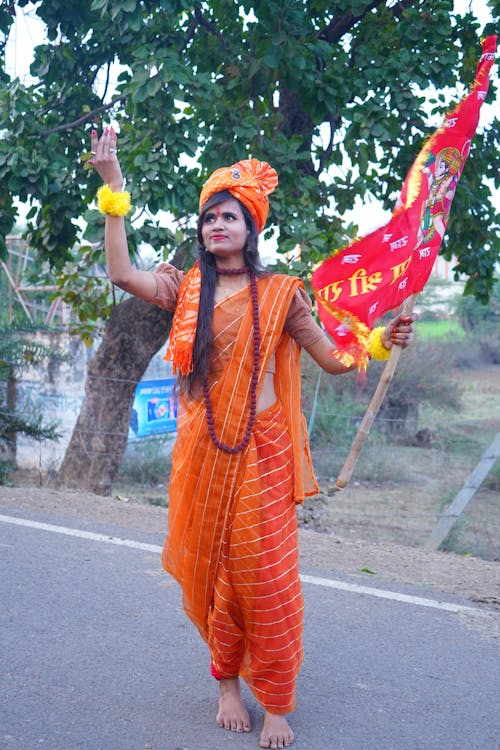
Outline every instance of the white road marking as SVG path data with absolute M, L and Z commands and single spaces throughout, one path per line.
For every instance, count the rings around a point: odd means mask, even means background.
M 403 594 L 386 590 L 354 584 L 348 583 L 334 579 L 330 579 L 301 574 L 301 580 L 305 583 L 337 589 L 359 594 L 363 594 L 372 596 L 424 607 L 430 607 L 456 613 L 464 611 L 471 611 L 477 613 L 482 613 L 483 611 L 476 608 L 452 603 L 438 601 L 431 599 L 410 595 Z
M 136 541 L 77 529 L 49 524 L 8 516 L 0 515 L 0 522 L 8 523 L 66 535 L 71 536 L 133 548 L 156 553 L 161 553 L 162 549 L 160 546 L 137 542 Z
M 484 611 L 477 608 L 394 592 L 373 587 L 369 587 L 333 579 L 301 574 L 300 578 L 303 583 L 340 590 L 362 595 L 366 595 L 419 606 L 433 608 L 455 613 L 466 611 L 482 615 Z M 132 540 L 61 526 L 14 517 L 0 515 L 0 522 L 12 524 L 65 535 L 137 549 L 161 555 L 162 547 L 157 545 L 143 543 Z

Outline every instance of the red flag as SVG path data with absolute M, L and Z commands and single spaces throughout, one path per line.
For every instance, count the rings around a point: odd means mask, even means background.
M 451 205 L 479 120 L 479 111 L 488 89 L 490 69 L 494 61 L 497 36 L 489 36 L 483 42 L 481 56 L 470 92 L 445 119 L 441 126 L 426 143 L 410 169 L 390 220 L 386 225 L 337 251 L 314 270 L 311 279 L 321 321 L 336 343 L 338 357 L 346 364 L 363 365 L 367 359 L 367 339 L 375 320 L 386 312 L 397 307 L 411 294 L 420 292 L 427 282 L 444 235 Z

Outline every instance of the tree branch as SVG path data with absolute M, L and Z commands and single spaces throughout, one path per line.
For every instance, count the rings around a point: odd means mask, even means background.
M 106 75 L 106 79 L 104 89 L 104 91 L 101 98 L 102 100 L 105 99 L 108 89 L 110 78 L 111 62 L 108 62 L 107 66 Z
M 199 26 L 203 26 L 212 34 L 216 36 L 223 45 L 227 48 L 227 41 L 214 24 L 205 18 L 199 4 L 194 4 L 194 13 L 193 18 L 186 31 L 183 43 L 177 50 L 179 56 L 186 49 L 190 41 L 194 38 L 196 30 Z
M 63 124 L 51 129 L 38 133 L 37 136 L 43 138 L 53 133 L 72 129 L 81 125 L 87 122 L 103 112 L 112 109 L 116 104 L 125 100 L 126 96 L 119 96 L 114 98 L 107 104 L 95 109 L 72 122 Z
M 360 16 L 354 16 L 351 12 L 337 18 L 333 18 L 329 25 L 318 34 L 318 38 L 323 39 L 333 44 L 339 42 L 343 35 L 352 29 L 354 25 L 367 15 L 372 10 L 382 5 L 386 5 L 386 0 L 373 0 L 366 8 Z M 399 15 L 407 8 L 415 3 L 411 0 L 401 0 L 391 7 L 391 10 L 395 16 Z
M 194 37 L 195 32 L 198 25 L 196 11 L 195 9 L 195 14 L 193 19 L 189 25 L 186 31 L 183 43 L 179 48 L 178 46 L 177 53 L 179 57 L 187 47 L 189 43 Z
M 329 142 L 320 154 L 317 155 L 319 160 L 319 166 L 317 170 L 318 175 L 322 173 L 329 161 L 333 151 L 336 133 L 341 124 L 342 119 L 339 110 L 337 113 L 329 119 L 330 131 L 330 135 Z
M 195 17 L 200 25 L 205 27 L 209 32 L 218 38 L 218 39 L 225 48 L 227 48 L 227 41 L 222 33 L 217 29 L 216 25 L 205 18 L 198 3 L 195 7 Z
M 385 5 L 386 0 L 374 0 L 364 11 L 361 15 L 356 16 L 351 13 L 347 13 L 340 17 L 334 17 L 328 26 L 323 29 L 318 35 L 318 37 L 332 44 L 336 43 L 359 21 L 373 9 L 381 5 Z

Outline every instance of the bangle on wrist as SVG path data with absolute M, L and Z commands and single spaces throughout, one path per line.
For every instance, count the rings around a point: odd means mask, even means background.
M 97 197 L 98 209 L 102 214 L 116 216 L 125 216 L 130 212 L 131 206 L 130 193 L 126 191 L 113 192 L 109 186 L 110 185 L 104 184 L 97 192 Z
M 368 350 L 369 354 L 373 359 L 382 360 L 387 360 L 390 355 L 390 350 L 385 347 L 382 340 L 382 335 L 384 331 L 384 327 L 377 327 L 370 332 L 368 343 Z

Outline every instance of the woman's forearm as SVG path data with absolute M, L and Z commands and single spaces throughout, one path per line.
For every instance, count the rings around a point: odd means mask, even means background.
M 124 218 L 120 216 L 113 216 L 107 215 L 105 221 L 105 246 L 106 262 L 108 274 L 111 281 L 119 286 L 126 282 L 130 275 L 132 268 L 128 251 L 128 244 L 126 235 Z
M 112 282 L 121 288 L 143 299 L 148 300 L 152 299 L 156 293 L 156 281 L 153 273 L 138 269 L 132 265 L 129 254 L 124 217 L 107 215 L 105 222 L 105 244 L 106 264 L 109 277 Z

